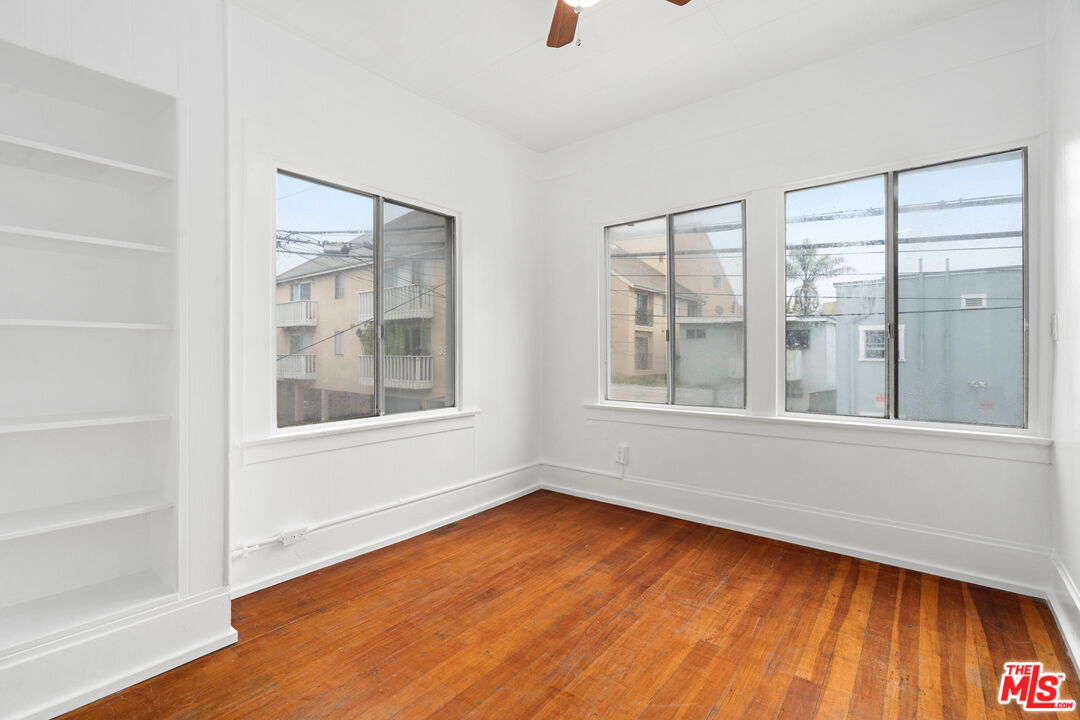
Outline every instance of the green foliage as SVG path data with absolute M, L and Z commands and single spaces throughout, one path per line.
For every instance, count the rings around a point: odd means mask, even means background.
M 817 280 L 851 272 L 853 269 L 845 264 L 841 256 L 833 254 L 818 254 L 818 248 L 812 245 L 808 239 L 804 239 L 803 244 L 788 248 L 786 262 L 786 274 L 789 281 L 795 280 L 798 284 L 788 301 L 788 312 L 797 315 L 811 315 L 820 311 L 820 300 L 816 285 Z

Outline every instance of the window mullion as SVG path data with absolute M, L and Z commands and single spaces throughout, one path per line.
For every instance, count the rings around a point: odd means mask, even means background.
M 383 219 L 384 205 L 382 197 L 376 196 L 374 200 L 373 245 L 373 253 L 374 267 L 372 287 L 373 291 L 373 320 L 374 368 L 375 414 L 380 416 L 385 415 L 385 397 L 383 377 L 384 343 L 383 303 L 384 299 L 383 278 L 383 258 L 384 248 Z
M 885 236 L 886 254 L 885 303 L 887 356 L 886 357 L 886 405 L 888 418 L 897 418 L 898 378 L 898 345 L 899 330 L 897 290 L 898 286 L 898 236 L 898 211 L 896 173 L 892 171 L 886 175 L 886 231 Z
M 667 281 L 668 295 L 666 325 L 667 340 L 666 344 L 668 404 L 675 404 L 675 350 L 676 330 L 675 319 L 677 302 L 675 292 L 674 239 L 673 216 L 669 214 L 666 218 L 667 248 Z

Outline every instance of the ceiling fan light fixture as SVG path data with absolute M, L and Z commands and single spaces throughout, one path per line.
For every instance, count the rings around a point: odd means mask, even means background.
M 601 0 L 561 0 L 566 4 L 576 9 L 578 7 L 587 8 L 593 6 Z

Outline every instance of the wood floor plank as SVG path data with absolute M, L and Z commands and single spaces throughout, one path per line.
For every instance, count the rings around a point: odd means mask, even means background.
M 807 615 L 819 612 L 829 581 L 840 558 L 832 554 L 820 553 L 810 584 L 806 587 L 798 606 L 797 612 L 791 619 L 789 628 L 780 639 L 761 678 L 751 703 L 747 704 L 742 716 L 746 720 L 755 720 L 759 718 L 783 717 L 779 714 L 787 701 L 790 688 L 796 677 L 795 672 L 811 633 L 812 624 L 803 620 Z M 815 702 L 821 686 L 813 684 Z M 810 716 L 814 708 L 812 703 L 807 710 Z
M 1080 688 L 1059 630 L 1044 601 L 659 515 L 541 491 L 417 537 L 235 600 L 233 620 L 240 642 L 75 711 L 68 718 L 91 719 L 392 718 L 607 719 L 652 718 L 1020 718 L 1020 706 L 997 704 L 997 684 L 1005 661 L 1042 661 L 1047 670 L 1067 673 L 1063 697 L 1077 699 Z
M 881 717 L 885 715 L 886 691 L 889 687 L 892 656 L 890 650 L 896 636 L 895 624 L 898 611 L 898 588 L 902 571 L 892 567 L 882 566 L 878 573 L 870 605 L 854 682 L 846 715 L 853 718 Z
M 856 585 L 847 608 L 847 613 L 839 629 L 833 652 L 834 656 L 823 684 L 822 697 L 815 717 L 825 720 L 842 720 L 846 715 L 850 705 L 851 692 L 854 687 L 874 588 L 877 580 L 878 564 L 861 561 L 858 563 Z

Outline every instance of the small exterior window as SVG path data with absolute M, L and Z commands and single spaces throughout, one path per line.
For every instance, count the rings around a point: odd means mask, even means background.
M 688 339 L 706 339 L 706 328 L 687 328 L 686 337 Z
M 333 342 L 334 346 L 334 354 L 337 356 L 344 356 L 344 331 L 335 333 Z
M 290 286 L 290 301 L 305 301 L 311 299 L 311 282 L 302 282 L 300 283 L 295 283 Z
M 874 361 L 883 362 L 886 358 L 887 339 L 885 327 L 881 325 L 865 326 L 859 326 L 860 342 L 859 361 Z M 905 326 L 900 324 L 898 336 L 898 360 L 902 362 L 905 360 Z
M 648 293 L 639 292 L 635 294 L 635 324 L 639 326 L 652 326 L 651 295 Z
M 635 356 L 634 360 L 635 366 L 635 370 L 650 370 L 652 366 L 651 344 L 649 336 L 639 336 L 635 338 Z
M 345 278 L 343 272 L 337 272 L 334 277 L 334 299 L 340 299 L 344 298 L 345 292 Z
M 793 328 L 786 329 L 786 349 L 790 350 L 797 349 L 810 349 L 810 344 L 811 333 L 810 329 Z

